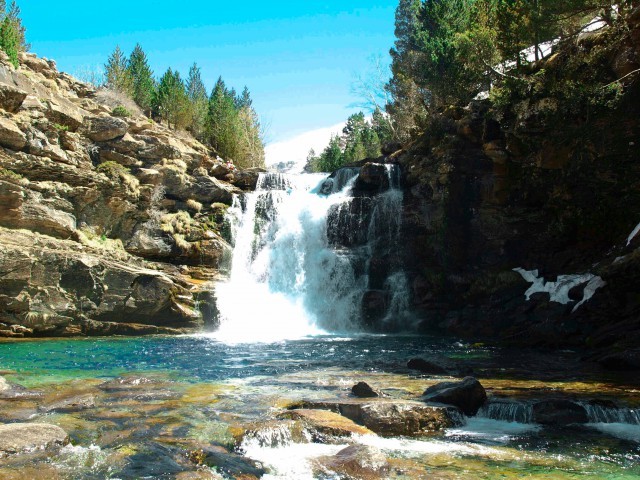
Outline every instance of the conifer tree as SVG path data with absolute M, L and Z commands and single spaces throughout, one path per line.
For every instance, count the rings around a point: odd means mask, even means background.
M 105 83 L 107 87 L 113 90 L 124 94 L 131 97 L 134 91 L 134 80 L 128 68 L 128 62 L 119 46 L 118 45 L 108 59 L 105 65 Z
M 205 140 L 206 127 L 208 108 L 208 98 L 206 88 L 202 80 L 200 69 L 195 62 L 190 69 L 186 85 L 186 90 L 190 105 L 191 123 L 190 121 L 189 129 L 196 138 L 200 140 Z
M 15 28 L 9 17 L 5 17 L 0 27 L 0 48 L 8 55 L 11 62 L 16 68 L 19 66 L 18 58 L 19 38 Z
M 18 51 L 27 51 L 30 49 L 30 45 L 26 41 L 26 29 L 23 25 L 20 16 L 21 12 L 19 7 L 15 1 L 12 1 L 6 14 L 12 23 L 14 27 L 18 40 Z M 6 8 L 6 2 L 3 1 L 0 7 L 1 8 L 3 13 Z
M 132 80 L 132 87 L 133 99 L 147 115 L 150 115 L 156 86 L 153 77 L 153 73 L 149 65 L 147 57 L 140 44 L 137 43 L 129 58 L 127 64 L 127 71 Z
M 185 128 L 190 120 L 189 115 L 189 103 L 184 83 L 181 78 L 179 72 L 174 71 L 170 67 L 162 77 L 159 83 L 154 103 L 155 110 L 162 119 L 166 121 L 169 127 L 174 129 Z

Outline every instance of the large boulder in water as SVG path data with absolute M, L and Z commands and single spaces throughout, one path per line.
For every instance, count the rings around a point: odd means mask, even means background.
M 350 436 L 354 434 L 363 435 L 373 433 L 368 429 L 355 423 L 350 419 L 337 413 L 325 410 L 315 409 L 296 409 L 281 414 L 279 418 L 285 418 L 301 422 L 306 428 L 312 432 L 316 440 L 322 441 L 325 436 L 336 437 Z
M 576 423 L 588 423 L 588 417 L 586 409 L 581 405 L 569 400 L 563 399 L 551 399 L 538 402 L 533 405 L 533 422 L 547 425 L 564 425 Z
M 352 399 L 333 402 L 303 402 L 304 408 L 327 409 L 346 417 L 380 435 L 387 436 L 420 436 L 462 424 L 463 420 L 460 410 L 456 407 L 441 405 L 426 405 L 421 402 L 402 400 L 381 399 L 363 400 Z
M 426 389 L 423 395 L 422 400 L 426 402 L 435 402 L 449 405 L 453 405 L 461 409 L 465 414 L 470 416 L 475 415 L 481 406 L 486 402 L 487 398 L 486 392 L 484 388 L 476 378 L 472 377 L 467 377 L 459 382 L 444 382 L 436 384 Z
M 14 423 L 10 424 L 0 425 L 0 453 L 7 453 L 12 454 L 31 451 L 37 449 L 43 449 L 65 445 L 69 441 L 67 433 L 61 428 L 54 425 L 42 423 Z
M 374 163 L 365 163 L 361 168 L 355 186 L 355 190 L 369 192 L 376 192 L 388 189 L 389 187 L 389 176 L 387 168 L 384 164 Z
M 376 391 L 369 385 L 365 382 L 359 382 L 353 386 L 351 390 L 352 394 L 356 397 L 361 398 L 374 398 L 379 397 L 382 395 Z
M 448 358 L 443 356 L 432 355 L 430 356 L 419 358 L 413 358 L 408 361 L 407 368 L 412 370 L 416 370 L 429 375 L 468 375 L 472 372 L 471 368 L 460 365 Z

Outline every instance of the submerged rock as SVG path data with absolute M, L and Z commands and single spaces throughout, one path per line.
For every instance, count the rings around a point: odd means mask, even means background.
M 189 459 L 193 462 L 199 465 L 205 465 L 233 478 L 260 478 L 267 472 L 255 462 L 249 459 L 230 452 L 221 447 L 211 446 L 189 453 Z
M 13 423 L 11 424 L 0 425 L 0 452 L 12 454 L 27 452 L 37 449 L 44 449 L 62 446 L 68 443 L 68 434 L 61 428 L 54 425 L 42 423 Z
M 472 368 L 461 365 L 444 356 L 434 356 L 410 359 L 407 364 L 407 368 L 419 371 L 426 374 L 437 375 L 469 375 L 473 370 Z
M 442 382 L 427 388 L 423 394 L 422 400 L 426 402 L 434 402 L 457 406 L 467 415 L 475 415 L 481 406 L 486 402 L 487 396 L 484 388 L 476 378 L 472 377 L 467 377 L 459 382 Z
M 533 405 L 533 422 L 547 425 L 565 425 L 575 423 L 588 423 L 588 418 L 587 411 L 583 406 L 569 400 L 563 399 L 551 399 L 538 402 Z
M 42 405 L 37 409 L 41 412 L 46 413 L 56 412 L 61 413 L 67 413 L 81 411 L 95 406 L 95 396 L 91 394 L 81 394 L 83 395 L 78 395 L 67 398 L 61 399 L 46 405 Z
M 324 467 L 339 474 L 346 476 L 346 478 L 369 479 L 384 478 L 389 469 L 389 464 L 385 455 L 377 448 L 371 446 L 359 445 L 352 445 L 341 450 L 332 457 L 326 457 L 320 460 Z

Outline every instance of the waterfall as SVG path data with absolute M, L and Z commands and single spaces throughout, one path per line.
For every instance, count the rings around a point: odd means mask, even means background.
M 585 409 L 590 423 L 617 423 L 635 425 L 640 425 L 640 409 L 621 408 L 602 405 L 591 403 L 580 403 Z
M 234 249 L 228 281 L 218 283 L 216 289 L 220 326 L 213 336 L 228 342 L 270 341 L 298 338 L 326 333 L 346 333 L 395 322 L 402 316 L 408 305 L 408 285 L 399 266 L 397 244 L 400 227 L 402 192 L 399 188 L 400 173 L 398 166 L 386 166 L 389 186 L 378 192 L 364 194 L 358 191 L 359 168 L 343 168 L 328 177 L 316 174 L 291 175 L 278 173 L 261 173 L 255 192 L 236 197 L 228 215 Z
M 533 423 L 533 409 L 531 404 L 512 401 L 498 401 L 494 400 L 485 404 L 478 412 L 476 416 L 497 420 L 527 424 Z

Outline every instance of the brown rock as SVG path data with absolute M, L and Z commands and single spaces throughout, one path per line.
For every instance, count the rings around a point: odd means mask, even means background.
M 325 410 L 303 409 L 298 409 L 286 412 L 280 415 L 280 417 L 299 421 L 303 422 L 306 426 L 321 436 L 327 435 L 337 437 L 350 436 L 354 434 L 364 435 L 373 433 L 368 429 L 355 423 L 351 420 L 339 414 Z
M 17 112 L 22 105 L 27 96 L 26 92 L 11 85 L 4 84 L 0 84 L 0 108 L 13 113 Z
M 424 393 L 422 399 L 427 402 L 435 402 L 449 405 L 453 405 L 459 408 L 467 415 L 475 415 L 481 406 L 485 403 L 487 398 L 485 390 L 478 380 L 473 377 L 467 377 L 459 382 L 442 382 L 427 388 Z
M 54 102 L 56 101 L 49 101 L 47 110 L 45 113 L 51 121 L 67 127 L 72 131 L 76 131 L 83 123 L 84 117 L 81 111 L 77 108 L 73 106 Z
M 376 398 L 382 396 L 365 382 L 360 382 L 353 386 L 351 390 L 353 395 L 360 398 Z
M 25 135 L 17 126 L 14 122 L 6 118 L 0 117 L 0 145 L 15 150 L 20 150 L 26 146 L 27 140 Z
M 90 117 L 85 120 L 86 135 L 92 140 L 98 142 L 102 142 L 112 140 L 125 135 L 128 130 L 128 123 L 121 119 L 114 117 Z
M 386 475 L 389 470 L 389 464 L 385 455 L 377 448 L 369 446 L 359 445 L 352 445 L 339 451 L 335 456 L 321 459 L 323 466 L 329 470 L 346 476 L 346 478 L 351 478 L 363 480 L 387 478 Z
M 26 452 L 36 449 L 45 449 L 58 446 L 62 446 L 69 442 L 67 433 L 61 428 L 55 425 L 40 423 L 14 423 L 10 424 L 0 425 L 0 452 L 12 454 Z

